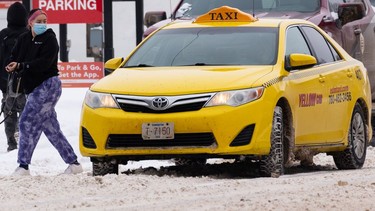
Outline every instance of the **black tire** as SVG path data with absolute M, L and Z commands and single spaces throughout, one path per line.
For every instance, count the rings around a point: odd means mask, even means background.
M 372 115 L 371 119 L 372 125 L 372 130 L 375 131 L 375 112 L 373 111 L 372 110 Z M 370 146 L 375 147 L 375 133 L 373 133 L 373 137 L 372 135 L 370 142 Z
M 208 159 L 202 158 L 196 158 L 192 159 L 191 157 L 191 159 L 185 158 L 175 158 L 174 161 L 176 166 L 193 165 L 205 165 L 207 160 Z
M 360 105 L 357 103 L 354 108 L 351 120 L 348 136 L 348 147 L 344 151 L 338 152 L 333 153 L 334 161 L 338 169 L 358 169 L 362 167 L 365 161 L 366 156 L 367 144 L 368 140 L 365 121 L 363 111 Z
M 260 175 L 266 177 L 278 177 L 284 174 L 284 149 L 283 145 L 284 139 L 283 110 L 280 106 L 276 106 L 274 110 L 273 122 L 271 132 L 271 147 L 269 155 L 262 157 L 260 161 Z
M 118 168 L 119 166 L 117 162 L 109 161 L 99 161 L 97 162 L 92 162 L 93 172 L 93 176 L 103 176 L 107 174 L 118 174 Z

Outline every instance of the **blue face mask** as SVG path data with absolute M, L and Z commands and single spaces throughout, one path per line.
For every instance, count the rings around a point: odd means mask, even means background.
M 35 23 L 33 29 L 36 35 L 39 35 L 44 33 L 47 29 L 47 24 L 41 23 Z

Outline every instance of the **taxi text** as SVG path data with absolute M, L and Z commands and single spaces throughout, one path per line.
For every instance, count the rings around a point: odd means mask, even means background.
M 238 12 L 227 12 L 223 13 L 209 13 L 209 14 L 211 18 L 211 20 L 237 20 L 238 18 Z

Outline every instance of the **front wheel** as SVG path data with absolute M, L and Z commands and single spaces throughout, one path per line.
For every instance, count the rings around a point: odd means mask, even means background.
M 114 160 L 104 160 L 102 161 L 98 161 L 92 162 L 93 174 L 93 176 L 103 176 L 107 174 L 118 174 L 119 166 L 119 164 Z
M 365 161 L 366 155 L 367 144 L 366 125 L 364 119 L 364 115 L 361 106 L 357 103 L 355 106 L 352 116 L 348 136 L 348 146 L 345 150 L 341 152 L 337 152 L 333 154 L 334 161 L 338 169 L 358 169 L 362 167 Z
M 207 161 L 207 159 L 203 158 L 190 159 L 184 158 L 176 158 L 174 159 L 173 159 L 175 163 L 176 166 L 193 165 L 205 165 Z
M 260 161 L 260 172 L 261 176 L 270 177 L 277 177 L 284 174 L 284 149 L 283 144 L 284 140 L 283 109 L 279 106 L 275 106 L 274 113 L 271 134 L 271 147 L 269 155 L 262 157 Z

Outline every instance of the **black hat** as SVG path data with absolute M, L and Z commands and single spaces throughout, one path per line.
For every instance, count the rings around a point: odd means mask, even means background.
M 27 25 L 27 12 L 24 6 L 24 5 L 19 2 L 14 2 L 9 8 L 7 12 L 7 15 L 8 27 L 15 26 L 26 27 Z

